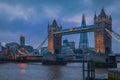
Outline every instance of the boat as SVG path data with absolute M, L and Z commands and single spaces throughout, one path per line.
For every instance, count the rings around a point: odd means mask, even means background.
M 43 54 L 42 64 L 45 65 L 64 65 L 68 63 L 64 61 L 64 58 L 63 60 L 60 56 L 60 58 L 56 56 L 58 55 L 55 54 L 45 54 L 44 56 Z

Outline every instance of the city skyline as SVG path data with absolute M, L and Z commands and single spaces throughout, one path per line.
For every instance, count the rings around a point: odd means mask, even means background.
M 120 12 L 119 10 L 117 10 L 119 7 L 119 3 L 120 1 L 116 0 L 115 1 L 109 0 L 103 1 L 105 0 L 97 0 L 99 1 L 91 0 L 75 0 L 77 1 L 72 0 L 68 2 L 59 0 L 50 0 L 52 1 L 46 0 L 47 1 L 41 0 L 31 0 L 31 2 L 28 1 L 30 0 L 20 0 L 22 1 L 16 0 L 10 0 L 12 1 L 6 0 L 0 0 L 0 42 L 19 42 L 19 36 L 22 34 L 24 34 L 26 38 L 26 43 L 36 48 L 44 39 L 47 35 L 47 30 L 48 24 L 52 24 L 53 19 L 56 19 L 58 24 L 61 25 L 64 29 L 66 28 L 70 28 L 71 26 L 75 27 L 79 27 L 81 25 L 82 15 L 84 12 L 86 19 L 87 26 L 88 25 L 92 25 L 94 24 L 93 20 L 95 12 L 98 16 L 100 13 L 101 8 L 104 7 L 105 11 L 107 14 L 112 16 L 113 24 L 112 26 L 114 31 L 120 34 L 120 27 L 119 29 L 120 23 L 119 24 L 120 18 L 118 17 Z M 67 38 L 71 40 L 76 40 L 76 44 L 78 48 L 79 40 L 79 34 L 76 35 L 64 36 L 63 39 Z M 92 48 L 94 45 L 94 38 L 93 33 L 90 33 L 88 39 L 90 43 L 89 44 Z M 113 49 L 117 52 L 119 51 L 120 53 L 119 49 L 120 43 L 117 43 L 119 42 L 113 40 Z M 93 37 L 92 38 L 92 39 L 89 38 Z

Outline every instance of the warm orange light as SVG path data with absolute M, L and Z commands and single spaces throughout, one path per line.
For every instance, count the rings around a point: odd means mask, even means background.
M 21 74 L 25 74 L 26 70 L 25 72 L 25 69 L 21 69 L 20 72 Z
M 27 56 L 27 60 L 30 60 L 30 56 Z
M 17 65 L 21 68 L 25 68 L 27 64 L 25 63 L 20 63 Z
M 71 32 L 73 30 L 71 26 L 70 29 Z
M 20 73 L 21 74 L 25 74 L 26 71 L 25 68 L 27 65 L 26 63 L 20 63 L 17 65 L 21 68 Z

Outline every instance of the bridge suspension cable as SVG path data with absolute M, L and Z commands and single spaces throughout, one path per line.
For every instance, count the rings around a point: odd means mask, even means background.
M 105 30 L 107 31 L 110 36 L 111 36 L 116 40 L 120 42 L 120 35 L 113 31 L 111 31 L 106 28 Z
M 40 49 L 47 40 L 48 38 L 48 34 L 45 39 L 43 41 L 36 49 L 39 50 L 40 50 Z

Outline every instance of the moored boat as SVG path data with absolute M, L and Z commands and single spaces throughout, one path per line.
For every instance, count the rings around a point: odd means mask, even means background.
M 64 65 L 68 63 L 63 61 L 65 60 L 57 58 L 57 55 L 53 54 L 45 54 L 44 56 L 43 54 L 42 64 L 45 65 Z

